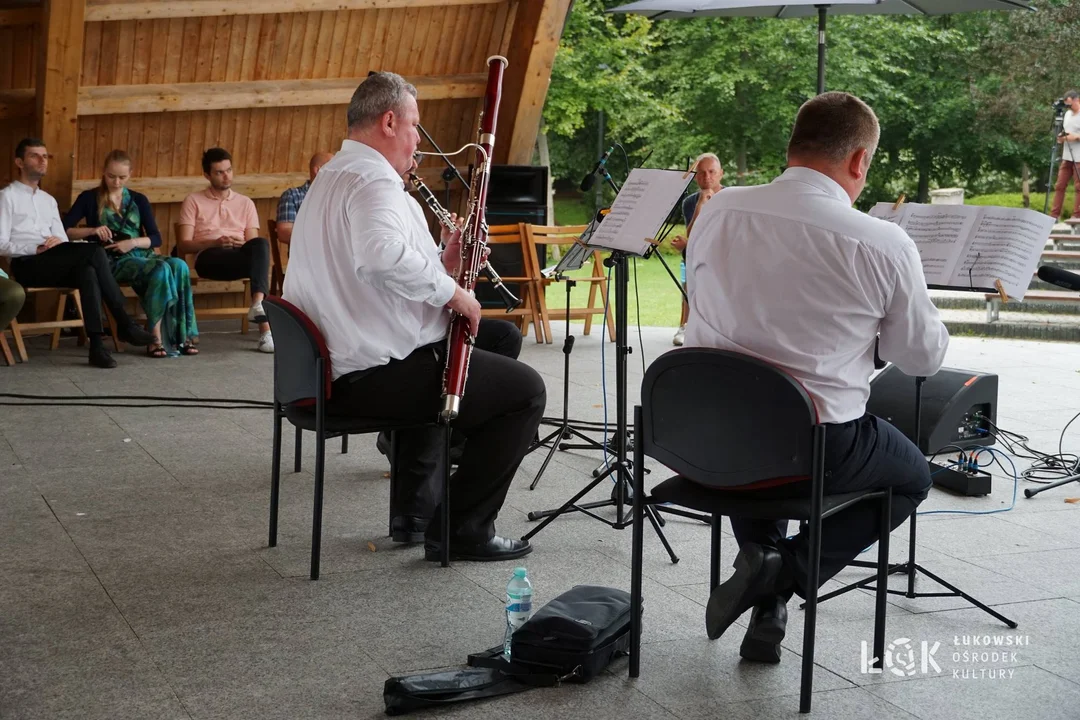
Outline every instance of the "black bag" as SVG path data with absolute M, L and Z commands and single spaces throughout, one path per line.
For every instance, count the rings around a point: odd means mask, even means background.
M 436 707 L 454 703 L 520 692 L 534 687 L 556 685 L 559 679 L 553 676 L 518 678 L 499 669 L 487 667 L 481 668 L 471 667 L 464 669 L 389 678 L 384 684 L 384 695 L 385 711 L 387 715 L 398 715 L 425 708 Z

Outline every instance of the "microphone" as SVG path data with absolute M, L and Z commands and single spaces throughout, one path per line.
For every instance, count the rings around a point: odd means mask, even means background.
M 1047 265 L 1039 268 L 1037 275 L 1040 280 L 1073 291 L 1080 292 L 1080 274 L 1070 272 L 1054 266 Z
M 614 149 L 614 144 L 602 154 L 600 159 L 588 175 L 585 176 L 579 186 L 582 192 L 588 191 L 595 184 L 596 176 L 604 167 L 610 155 Z

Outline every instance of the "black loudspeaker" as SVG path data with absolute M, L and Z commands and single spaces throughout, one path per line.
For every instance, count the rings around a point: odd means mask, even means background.
M 991 433 L 995 422 L 998 391 L 998 376 L 965 370 L 944 368 L 924 381 L 922 389 L 921 438 L 914 439 L 915 380 L 891 365 L 871 381 L 867 411 L 888 421 L 914 442 L 924 454 L 931 455 L 950 445 L 962 448 L 993 445 L 995 441 Z
M 486 218 L 489 226 L 521 223 L 548 225 L 547 205 L 548 167 L 539 166 L 495 165 L 491 169 L 486 208 Z M 489 261 L 496 273 L 503 277 L 518 277 L 523 275 L 521 249 L 507 245 L 492 246 Z M 487 282 L 481 282 L 476 285 L 476 298 L 484 308 L 504 307 L 500 298 Z M 539 267 L 545 267 L 546 249 L 541 246 L 537 248 Z M 523 299 L 520 284 L 507 282 L 507 286 L 518 297 Z

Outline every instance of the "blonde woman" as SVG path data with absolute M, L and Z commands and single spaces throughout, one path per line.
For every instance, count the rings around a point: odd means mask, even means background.
M 146 196 L 125 187 L 131 175 L 131 159 L 123 150 L 113 150 L 105 159 L 101 185 L 80 194 L 64 220 L 67 235 L 70 240 L 89 239 L 101 243 L 109 253 L 112 272 L 117 282 L 129 282 L 139 296 L 155 341 L 148 348 L 148 354 L 155 358 L 199 353 L 192 341 L 199 335 L 194 315 L 189 269 L 183 259 L 159 256 L 152 249 L 161 245 L 161 236 Z M 86 220 L 86 227 L 74 227 L 82 220 Z

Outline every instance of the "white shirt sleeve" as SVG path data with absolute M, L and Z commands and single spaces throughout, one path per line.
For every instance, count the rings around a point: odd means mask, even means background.
M 919 255 L 914 243 L 908 239 L 902 255 L 896 263 L 893 289 L 885 307 L 885 316 L 880 325 L 880 339 L 879 354 L 883 360 L 893 363 L 904 373 L 910 376 L 932 376 L 942 367 L 949 341 L 948 331 L 929 295 Z
M 432 253 L 424 253 L 411 242 L 409 236 L 414 220 L 405 213 L 407 196 L 390 181 L 373 181 L 350 197 L 347 213 L 351 227 L 352 254 L 355 272 L 360 280 L 394 293 L 408 300 L 422 302 L 439 307 L 448 303 L 455 291 L 456 284 L 441 264 L 432 244 Z
M 68 241 L 67 235 L 60 216 L 58 205 L 54 198 L 51 198 L 50 234 L 66 242 Z

